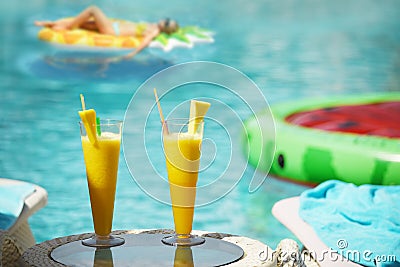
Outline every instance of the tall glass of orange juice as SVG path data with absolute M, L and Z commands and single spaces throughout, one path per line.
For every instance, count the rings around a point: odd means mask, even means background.
M 191 246 L 201 244 L 205 242 L 204 238 L 197 236 L 191 234 L 193 221 L 196 192 L 196 188 L 198 177 L 201 149 L 201 145 L 203 134 L 203 121 L 195 122 L 195 130 L 188 131 L 189 121 L 182 119 L 171 119 L 163 122 L 163 145 L 166 162 L 174 222 L 175 230 L 175 234 L 164 238 L 162 242 L 169 245 L 180 246 Z
M 109 247 L 121 245 L 125 242 L 123 238 L 110 235 L 112 226 L 117 176 L 120 151 L 121 135 L 122 121 L 114 120 L 101 120 L 99 124 L 93 125 L 88 125 L 80 122 L 81 139 L 86 171 L 88 185 L 95 233 L 94 237 L 82 241 L 83 245 L 94 247 Z M 94 142 L 93 137 L 88 135 L 87 128 L 96 129 L 94 135 Z

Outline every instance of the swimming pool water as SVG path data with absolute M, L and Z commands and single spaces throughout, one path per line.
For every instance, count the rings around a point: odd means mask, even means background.
M 161 3 L 157 1 L 27 1 L 18 0 L 11 3 L 0 3 L 1 40 L 0 89 L 0 176 L 32 182 L 45 188 L 49 194 L 49 204 L 28 220 L 38 242 L 62 236 L 92 231 L 91 214 L 78 126 L 79 94 L 83 92 L 89 106 L 95 108 L 101 117 L 123 118 L 131 97 L 140 85 L 156 72 L 175 64 L 196 60 L 209 60 L 229 65 L 245 73 L 257 84 L 271 104 L 291 99 L 390 91 L 398 91 L 400 87 L 400 2 L 394 0 L 381 2 L 365 0 L 337 1 L 248 1 L 238 0 L 215 3 L 214 1 L 185 2 L 174 0 Z M 196 24 L 215 31 L 215 43 L 196 46 L 192 49 L 178 49 L 166 54 L 150 49 L 132 60 L 104 65 L 103 55 L 85 55 L 68 51 L 61 51 L 36 40 L 37 29 L 31 25 L 35 19 L 53 19 L 73 15 L 90 4 L 96 4 L 105 9 L 110 16 L 128 19 L 152 21 L 164 17 L 176 18 L 181 24 Z M 224 198 L 196 210 L 194 228 L 243 235 L 258 239 L 274 248 L 281 238 L 294 236 L 273 218 L 270 211 L 273 203 L 280 199 L 301 194 L 305 187 L 270 178 L 253 194 L 247 193 L 248 177 L 244 179 Z M 141 191 L 130 175 L 122 157 L 120 163 L 113 229 L 148 228 L 173 228 L 170 207 L 156 201 Z M 237 140 L 232 144 L 239 145 Z

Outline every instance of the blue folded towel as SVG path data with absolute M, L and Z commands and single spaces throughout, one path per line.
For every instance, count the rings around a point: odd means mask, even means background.
M 12 226 L 15 222 L 19 216 L 23 208 L 25 198 L 34 192 L 35 188 L 33 184 L 23 182 L 19 183 L 5 184 L 0 184 L 0 229 L 6 230 Z
M 321 184 L 314 188 L 303 192 L 300 197 L 299 216 L 310 225 L 325 244 L 332 249 L 352 261 L 368 266 L 400 266 L 400 186 L 388 186 L 366 185 L 356 186 L 352 184 L 334 180 L 330 180 Z

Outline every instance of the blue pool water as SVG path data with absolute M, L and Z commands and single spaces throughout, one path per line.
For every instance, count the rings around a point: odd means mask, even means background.
M 271 104 L 287 100 L 314 97 L 326 98 L 337 95 L 392 91 L 400 91 L 400 1 L 377 2 L 372 0 L 270 1 L 220 1 L 217 6 L 214 1 L 133 1 L 27 1 L 17 0 L 10 3 L 0 3 L 1 43 L 0 76 L 0 176 L 32 182 L 44 187 L 49 193 L 49 204 L 28 220 L 38 242 L 62 236 L 92 231 L 91 215 L 78 127 L 79 93 L 84 94 L 89 106 L 95 108 L 102 117 L 123 118 L 132 95 L 151 75 L 174 64 L 197 60 L 213 61 L 229 65 L 241 71 L 255 82 Z M 167 16 L 177 19 L 182 25 L 195 24 L 214 30 L 215 43 L 196 46 L 192 49 L 177 49 L 167 54 L 150 49 L 131 60 L 119 63 L 103 64 L 104 55 L 84 55 L 58 50 L 37 40 L 36 35 L 38 29 L 31 25 L 34 20 L 51 19 L 73 15 L 91 3 L 104 8 L 110 16 L 134 20 L 154 21 Z M 254 193 L 248 193 L 248 176 L 244 178 L 228 195 L 219 200 L 196 210 L 194 228 L 243 235 L 258 239 L 273 247 L 284 237 L 294 237 L 271 214 L 271 207 L 276 200 L 300 194 L 305 187 L 270 178 Z M 152 199 L 139 188 L 132 178 L 123 158 L 120 163 L 113 229 L 150 228 L 173 228 L 170 207 Z M 137 113 L 147 115 L 139 107 Z M 239 145 L 238 140 L 233 140 L 233 145 Z

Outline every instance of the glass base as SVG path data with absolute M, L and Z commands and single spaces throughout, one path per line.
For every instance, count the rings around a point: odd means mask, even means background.
M 202 244 L 205 242 L 205 238 L 197 236 L 198 235 L 174 235 L 170 236 L 167 236 L 162 239 L 162 242 L 167 245 L 176 246 L 194 246 Z
M 119 246 L 125 243 L 125 242 L 124 238 L 120 237 L 113 236 L 111 235 L 106 237 L 102 237 L 96 235 L 91 238 L 83 240 L 82 241 L 81 243 L 86 246 L 100 248 L 106 248 L 110 247 Z

